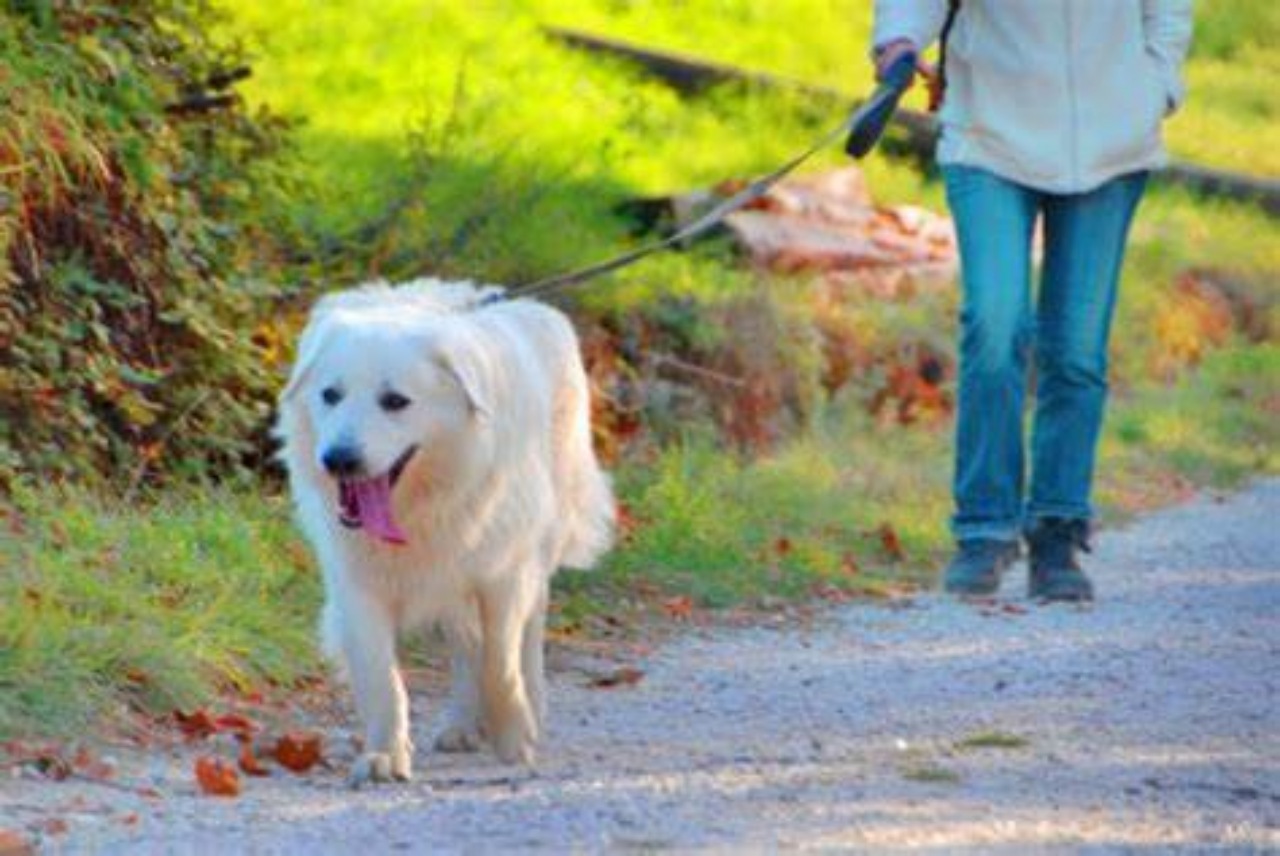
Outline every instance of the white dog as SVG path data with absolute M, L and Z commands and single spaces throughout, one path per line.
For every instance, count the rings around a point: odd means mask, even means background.
M 446 751 L 474 750 L 484 734 L 504 761 L 531 763 L 545 713 L 543 642 L 549 581 L 557 566 L 590 567 L 612 543 L 615 501 L 591 447 L 588 386 L 573 329 L 561 312 L 525 299 L 479 306 L 495 290 L 435 281 L 418 281 L 398 287 L 376 284 L 325 297 L 315 306 L 301 340 L 293 373 L 281 396 L 278 428 L 298 518 L 322 565 L 327 598 L 321 627 L 327 651 L 344 663 L 366 733 L 364 752 L 352 770 L 352 783 L 410 778 L 412 763 L 407 696 L 396 658 L 397 633 L 434 622 L 442 626 L 452 649 L 452 691 L 435 746 Z

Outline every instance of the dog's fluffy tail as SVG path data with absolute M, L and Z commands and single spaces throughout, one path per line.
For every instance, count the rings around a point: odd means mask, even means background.
M 592 444 L 588 382 L 580 364 L 575 362 L 572 381 L 557 416 L 559 485 L 563 496 L 564 527 L 559 565 L 582 570 L 591 568 L 614 543 L 616 518 L 615 501 L 609 477 L 601 469 Z
M 583 570 L 591 568 L 614 543 L 616 515 L 615 502 L 608 476 L 600 470 L 592 453 L 591 466 L 584 468 L 569 502 L 569 511 L 561 559 L 562 566 Z

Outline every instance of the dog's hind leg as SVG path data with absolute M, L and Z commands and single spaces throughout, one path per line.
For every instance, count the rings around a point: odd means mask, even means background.
M 527 697 L 522 662 L 523 637 L 528 615 L 528 605 L 533 596 L 524 585 L 495 584 L 483 588 L 479 598 L 483 642 L 481 687 L 487 732 L 500 759 L 506 762 L 533 764 L 536 722 Z M 521 573 L 515 577 L 529 579 Z
M 469 614 L 445 625 L 445 633 L 451 652 L 451 690 L 434 739 L 435 749 L 445 752 L 476 752 L 481 747 L 481 707 L 478 677 L 482 670 L 481 655 L 482 642 L 478 615 L 473 605 Z
M 363 754 L 357 758 L 350 775 L 350 784 L 356 787 L 371 781 L 408 780 L 412 773 L 412 746 L 409 735 L 407 692 L 396 660 L 394 626 L 391 617 L 383 607 L 365 596 L 352 592 L 343 602 L 342 614 L 338 620 L 340 644 L 359 714 L 365 729 L 366 737 Z
M 548 598 L 548 585 L 544 583 L 527 617 L 523 632 L 521 662 L 526 692 L 534 719 L 535 729 L 534 740 L 540 739 L 545 730 L 547 701 L 544 659 L 546 613 Z

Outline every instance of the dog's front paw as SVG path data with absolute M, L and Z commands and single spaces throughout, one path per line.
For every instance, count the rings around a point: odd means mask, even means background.
M 499 759 L 506 763 L 531 766 L 535 763 L 536 731 L 531 717 L 521 716 L 499 729 L 495 729 L 493 740 L 494 750 Z
M 353 788 L 359 788 L 366 784 L 395 781 L 406 782 L 412 778 L 412 761 L 410 752 L 407 748 L 384 752 L 367 752 L 360 755 L 353 764 L 348 780 L 349 785 Z

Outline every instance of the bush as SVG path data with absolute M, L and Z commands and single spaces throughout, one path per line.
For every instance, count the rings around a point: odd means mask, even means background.
M 240 463 L 254 451 L 270 387 L 261 341 L 248 334 L 270 311 L 272 289 L 251 283 L 251 273 L 269 250 L 272 226 L 258 213 L 265 199 L 288 184 L 277 158 L 284 138 L 282 123 L 264 114 L 248 116 L 228 86 L 243 73 L 236 48 L 213 43 L 208 35 L 217 22 L 205 4 L 191 0 L 135 0 L 131 2 L 13 2 L 0 15 L 0 100 L 7 119 L 0 135 L 0 487 L 24 472 L 43 478 L 107 474 L 138 480 L 165 461 L 169 470 Z

